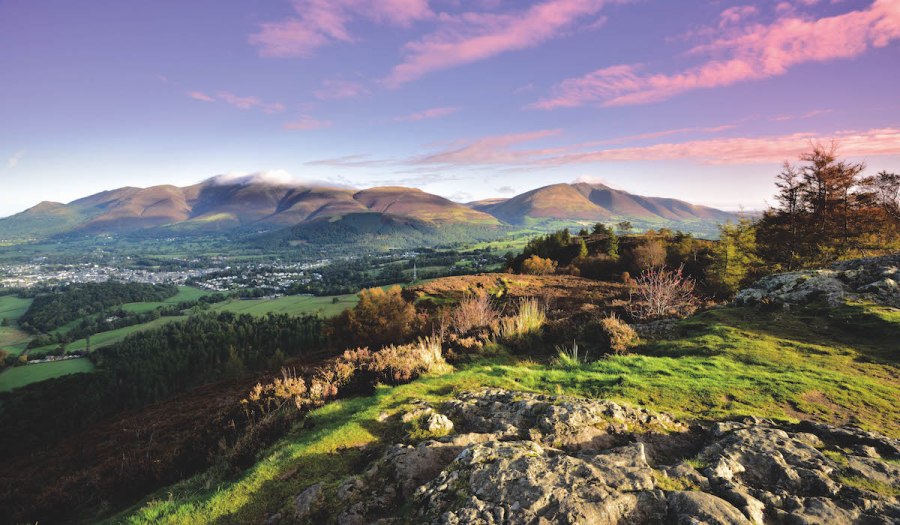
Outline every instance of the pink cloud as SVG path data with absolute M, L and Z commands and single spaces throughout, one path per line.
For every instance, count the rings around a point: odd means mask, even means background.
M 478 61 L 503 53 L 533 47 L 553 38 L 572 26 L 575 20 L 595 14 L 608 2 L 604 0 L 548 0 L 524 10 L 514 13 L 481 13 L 469 12 L 458 15 L 441 14 L 437 19 L 439 23 L 437 31 L 405 45 L 406 56 L 402 63 L 395 66 L 385 82 L 388 86 L 395 87 L 418 78 L 428 73 Z
M 284 123 L 283 128 L 287 130 L 298 131 L 306 131 L 330 127 L 333 124 L 329 121 L 325 121 L 316 119 L 308 115 L 302 115 L 295 120 Z
M 834 110 L 828 109 L 817 109 L 802 113 L 797 115 L 791 114 L 786 114 L 776 115 L 770 118 L 770 120 L 777 121 L 782 121 L 799 120 L 811 118 L 821 115 L 830 113 Z
M 281 113 L 287 108 L 281 103 L 266 103 L 255 96 L 239 96 L 227 91 L 222 91 L 217 94 L 218 99 L 241 110 L 247 110 L 257 108 L 268 114 Z
M 839 145 L 839 154 L 843 156 L 860 157 L 887 155 L 900 155 L 900 129 L 887 128 L 858 131 L 839 132 L 831 135 L 823 135 L 811 133 L 796 133 L 787 135 L 746 138 L 726 138 L 690 141 L 681 143 L 667 143 L 640 147 L 609 149 L 571 153 L 539 161 L 544 164 L 560 165 L 616 161 L 673 160 L 687 159 L 709 164 L 745 164 L 776 163 L 797 158 L 800 154 L 809 150 L 811 143 L 827 143 L 835 139 Z
M 624 143 L 657 138 L 681 134 L 692 133 L 718 133 L 736 128 L 738 124 L 724 124 L 724 125 L 705 127 L 687 127 L 671 129 L 632 135 L 601 141 L 591 142 L 590 145 L 599 145 L 620 144 Z
M 214 98 L 202 92 L 198 91 L 191 91 L 187 93 L 189 97 L 195 100 L 206 102 L 215 102 Z
M 371 93 L 365 86 L 360 83 L 346 80 L 325 80 L 319 89 L 313 92 L 313 95 L 320 100 L 336 100 L 357 98 L 365 96 Z
M 456 107 L 435 107 L 403 116 L 394 118 L 395 121 L 417 121 L 438 118 L 450 115 L 457 112 L 462 108 Z
M 647 73 L 641 65 L 619 65 L 598 70 L 582 77 L 567 79 L 555 87 L 553 95 L 533 104 L 533 108 L 548 109 L 596 104 L 603 106 L 617 106 L 658 102 L 688 91 L 726 86 L 741 82 L 783 75 L 792 67 L 806 62 L 822 62 L 856 57 L 871 48 L 883 47 L 900 38 L 900 3 L 895 0 L 876 0 L 869 8 L 840 15 L 812 20 L 789 16 L 769 25 L 755 24 L 733 36 L 723 37 L 693 49 L 692 54 L 709 54 L 716 57 L 697 66 L 674 74 Z
M 579 144 L 550 148 L 517 149 L 515 146 L 557 135 L 559 130 L 545 130 L 534 132 L 486 137 L 460 144 L 423 156 L 409 160 L 408 164 L 433 165 L 442 168 L 455 168 L 473 166 L 501 166 L 509 168 L 543 168 L 609 162 L 634 161 L 661 161 L 688 160 L 704 164 L 724 165 L 777 163 L 794 159 L 809 150 L 811 143 L 828 143 L 835 139 L 839 145 L 839 154 L 843 156 L 860 157 L 891 155 L 900 156 L 900 129 L 886 128 L 863 131 L 843 131 L 830 134 L 798 133 L 777 136 L 718 138 L 630 147 L 593 149 L 598 143 Z
M 293 0 L 292 4 L 295 15 L 281 21 L 262 23 L 258 32 L 250 35 L 249 42 L 258 48 L 259 55 L 267 57 L 309 57 L 319 48 L 337 42 L 351 42 L 355 40 L 348 29 L 348 25 L 354 18 L 362 17 L 381 24 L 405 27 L 416 21 L 434 17 L 427 0 L 380 0 L 376 2 L 364 0 Z
M 745 5 L 743 6 L 735 6 L 725 9 L 720 15 L 720 19 L 719 26 L 723 27 L 736 24 L 748 18 L 756 15 L 759 11 L 757 7 L 750 5 Z
M 543 149 L 511 149 L 515 146 L 559 134 L 561 130 L 540 130 L 540 131 L 484 137 L 470 142 L 458 143 L 449 148 L 413 159 L 411 164 L 446 165 L 474 165 L 530 163 L 547 156 L 561 153 L 566 150 L 557 148 Z

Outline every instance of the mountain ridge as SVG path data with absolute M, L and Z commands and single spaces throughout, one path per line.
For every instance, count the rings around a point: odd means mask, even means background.
M 640 196 L 600 184 L 560 183 L 540 187 L 506 199 L 489 199 L 462 204 L 418 189 L 400 186 L 384 186 L 360 189 L 320 184 L 307 184 L 249 178 L 234 179 L 217 177 L 189 186 L 160 185 L 142 188 L 128 186 L 96 193 L 65 203 L 43 201 L 17 214 L 0 219 L 0 239 L 17 238 L 43 239 L 70 234 L 89 235 L 159 229 L 177 231 L 221 231 L 249 226 L 282 229 L 305 225 L 306 229 L 362 214 L 378 214 L 386 224 L 419 225 L 416 229 L 466 226 L 496 229 L 505 225 L 520 225 L 536 221 L 599 221 L 624 218 L 672 221 L 726 221 L 734 218 L 736 214 L 671 198 Z

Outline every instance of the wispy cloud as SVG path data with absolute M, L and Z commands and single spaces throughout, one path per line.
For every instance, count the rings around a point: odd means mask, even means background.
M 326 166 L 352 168 L 379 167 L 389 165 L 395 162 L 389 159 L 377 159 L 367 154 L 354 154 L 334 158 L 322 159 L 306 162 L 306 165 L 317 166 Z
M 809 119 L 821 115 L 830 113 L 834 110 L 828 109 L 815 109 L 817 110 L 812 110 L 799 114 L 782 114 L 771 117 L 770 120 L 775 121 L 785 121 Z
M 719 27 L 725 27 L 730 25 L 734 25 L 758 14 L 759 10 L 756 6 L 748 5 L 741 6 L 735 6 L 725 9 L 720 15 Z
M 285 106 L 281 103 L 267 103 L 255 96 L 239 96 L 227 91 L 222 91 L 217 94 L 218 99 L 239 109 L 246 110 L 257 108 L 268 114 L 279 113 L 285 111 Z
M 515 149 L 516 146 L 559 134 L 561 130 L 542 130 L 534 132 L 490 136 L 459 144 L 454 145 L 446 149 L 420 156 L 410 160 L 410 164 L 429 165 L 446 165 L 459 166 L 532 163 L 565 150 L 557 148 L 531 149 Z
M 324 120 L 320 120 L 308 115 L 302 115 L 294 120 L 285 123 L 283 126 L 285 130 L 298 131 L 306 131 L 330 127 L 332 122 Z
M 264 23 L 260 25 L 259 31 L 249 37 L 250 44 L 256 46 L 260 55 L 266 57 L 309 57 L 319 48 L 338 42 L 350 43 L 355 40 L 348 27 L 355 18 L 364 18 L 376 23 L 393 26 L 407 26 L 416 21 L 434 17 L 427 0 L 380 0 L 376 2 L 369 0 L 292 0 L 294 15 L 280 21 Z
M 552 95 L 533 104 L 534 108 L 549 109 L 587 105 L 617 106 L 658 102 L 691 90 L 721 87 L 741 82 L 783 75 L 796 65 L 811 62 L 820 62 L 857 57 L 872 48 L 883 47 L 900 38 L 900 3 L 895 0 L 875 0 L 868 8 L 816 19 L 807 19 L 791 13 L 768 25 L 754 24 L 741 30 L 727 29 L 728 34 L 691 50 L 692 55 L 708 55 L 714 57 L 694 67 L 670 74 L 649 72 L 646 66 L 638 64 L 617 65 L 600 69 L 581 77 L 567 79 L 554 87 Z
M 602 145 L 621 144 L 625 143 L 652 139 L 675 135 L 691 133 L 719 133 L 736 128 L 739 124 L 724 124 L 724 125 L 705 127 L 687 127 L 670 129 L 631 135 L 606 140 L 590 142 L 589 145 Z
M 19 163 L 22 159 L 26 153 L 26 151 L 22 150 L 18 151 L 8 158 L 7 163 L 7 168 L 12 169 L 16 168 Z
M 323 81 L 320 88 L 314 91 L 312 95 L 321 100 L 337 100 L 358 98 L 371 94 L 370 90 L 360 83 L 352 81 L 336 79 L 332 79 Z
M 195 100 L 212 103 L 215 102 L 216 99 L 211 96 L 199 91 L 189 91 L 188 94 L 189 97 Z
M 842 156 L 859 157 L 890 155 L 900 155 L 900 129 L 886 128 L 863 131 L 848 131 L 827 135 L 811 133 L 798 133 L 776 136 L 713 139 L 661 144 L 639 147 L 611 149 L 569 153 L 550 159 L 537 159 L 540 163 L 552 165 L 578 164 L 610 161 L 691 160 L 706 164 L 747 164 L 776 163 L 797 158 L 802 153 L 809 150 L 810 144 L 837 141 Z
M 550 130 L 519 134 L 485 137 L 409 160 L 409 164 L 422 164 L 451 169 L 476 166 L 501 166 L 507 168 L 543 168 L 595 163 L 628 161 L 689 160 L 704 164 L 749 164 L 776 163 L 795 158 L 809 149 L 811 143 L 837 141 L 841 156 L 862 157 L 886 155 L 900 155 L 900 129 L 885 128 L 862 131 L 843 131 L 830 134 L 800 133 L 774 136 L 719 138 L 621 148 L 594 148 L 589 143 L 550 148 L 518 149 L 514 147 L 558 134 Z
M 394 121 L 418 121 L 443 117 L 456 113 L 461 109 L 460 107 L 450 106 L 444 107 L 436 107 L 417 112 L 412 113 L 404 116 L 396 117 Z
M 604 0 L 548 0 L 514 13 L 467 12 L 457 15 L 442 13 L 438 18 L 438 28 L 433 32 L 405 45 L 405 59 L 393 69 L 385 81 L 388 86 L 395 87 L 419 78 L 429 73 L 483 60 L 503 53 L 533 47 L 558 36 L 564 31 L 570 29 L 576 21 L 596 14 L 608 2 Z
M 214 95 L 210 95 L 201 91 L 190 91 L 186 94 L 192 99 L 208 103 L 220 101 L 239 109 L 243 110 L 258 109 L 268 114 L 274 114 L 283 112 L 286 108 L 281 102 L 270 103 L 262 101 L 259 97 L 253 96 L 240 96 L 228 91 L 221 91 Z

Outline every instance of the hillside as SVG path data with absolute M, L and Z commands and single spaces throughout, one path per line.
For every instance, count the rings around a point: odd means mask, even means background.
M 439 279 L 407 288 L 401 295 L 422 316 L 434 315 L 479 290 L 489 293 L 502 316 L 515 315 L 523 301 L 534 296 L 547 307 L 544 325 L 525 340 L 482 329 L 448 333 L 435 367 L 421 377 L 384 375 L 375 387 L 367 368 L 326 370 L 332 361 L 371 354 L 318 352 L 293 363 L 303 375 L 321 380 L 340 370 L 355 378 L 306 411 L 294 412 L 292 402 L 271 414 L 285 419 L 251 419 L 240 401 L 257 380 L 265 385 L 278 371 L 203 386 L 171 399 L 70 431 L 52 449 L 28 446 L 0 470 L 0 507 L 11 521 L 69 521 L 76 515 L 95 523 L 106 517 L 109 523 L 372 523 L 385 516 L 402 517 L 401 523 L 441 522 L 441 516 L 472 523 L 481 512 L 504 512 L 517 501 L 526 515 L 545 515 L 564 523 L 657 523 L 692 517 L 718 523 L 771 522 L 810 519 L 826 508 L 836 523 L 896 518 L 900 422 L 895 341 L 900 331 L 900 316 L 881 289 L 895 281 L 896 258 L 841 262 L 845 303 L 828 296 L 841 277 L 828 273 L 804 279 L 792 274 L 761 281 L 744 294 L 754 298 L 675 321 L 635 325 L 644 339 L 624 355 L 604 355 L 591 341 L 587 328 L 611 312 L 628 317 L 629 286 L 564 275 L 542 276 L 487 274 Z M 4 400 L 65 388 L 80 390 L 86 374 L 21 391 Z M 575 337 L 584 352 L 566 360 L 556 353 Z M 6 436 L 20 447 L 39 438 L 32 432 Z M 55 411 L 24 397 L 21 410 Z M 384 355 L 419 346 L 415 343 L 378 351 Z M 203 337 L 178 349 L 190 354 Z M 569 501 L 565 509 L 551 502 Z
M 523 224 L 532 219 L 577 220 L 639 219 L 650 220 L 679 221 L 701 220 L 722 222 L 736 219 L 735 214 L 670 198 L 648 197 L 636 195 L 600 184 L 575 183 L 549 185 L 506 199 L 492 199 L 470 203 L 472 208 L 492 215 L 510 224 Z
M 495 217 L 417 189 L 394 187 L 369 189 L 360 191 L 343 188 L 286 184 L 253 179 L 241 180 L 214 178 L 186 188 L 166 185 L 143 188 L 127 187 L 99 193 L 65 204 L 45 202 L 18 214 L 0 220 L 0 239 L 38 240 L 58 235 L 132 232 L 157 228 L 180 231 L 218 231 L 250 226 L 263 226 L 269 230 L 318 221 L 331 221 L 356 214 L 378 213 L 434 227 L 445 225 L 494 227 L 501 225 Z
M 814 302 L 793 305 L 791 318 L 776 310 L 738 306 L 717 309 L 668 325 L 667 330 L 647 339 L 629 354 L 564 363 L 551 358 L 552 335 L 571 334 L 572 324 L 609 307 L 625 288 L 567 276 L 538 277 L 497 275 L 445 278 L 406 291 L 420 303 L 454 301 L 473 289 L 502 290 L 500 302 L 512 305 L 528 294 L 553 304 L 542 344 L 523 357 L 494 346 L 455 361 L 453 370 L 433 373 L 403 386 L 382 385 L 373 394 L 337 400 L 311 412 L 295 430 L 256 458 L 257 462 L 236 478 L 214 469 L 158 492 L 110 523 L 372 523 L 390 515 L 401 523 L 495 523 L 486 516 L 510 516 L 501 523 L 532 523 L 543 517 L 551 523 L 759 523 L 812 522 L 825 513 L 837 523 L 888 523 L 900 516 L 897 498 L 900 421 L 893 399 L 900 393 L 891 346 L 900 326 L 896 310 L 873 303 L 829 306 Z
M 471 238 L 485 238 L 499 227 L 557 221 L 633 220 L 641 227 L 701 223 L 714 230 L 716 223 L 734 219 L 734 214 L 673 199 L 640 196 L 598 185 L 580 183 L 545 186 L 508 199 L 490 199 L 463 205 L 415 188 L 397 187 L 379 187 L 357 190 L 348 188 L 283 183 L 252 177 L 238 178 L 218 177 L 187 187 L 164 185 L 143 188 L 125 187 L 88 196 L 69 203 L 43 202 L 18 214 L 0 220 L 0 241 L 38 241 L 61 236 L 134 233 L 141 232 L 160 237 L 176 233 L 206 233 L 257 230 L 284 230 L 276 238 L 316 243 L 346 233 L 373 239 L 395 236 L 399 242 L 426 242 L 430 239 L 452 240 L 468 230 Z

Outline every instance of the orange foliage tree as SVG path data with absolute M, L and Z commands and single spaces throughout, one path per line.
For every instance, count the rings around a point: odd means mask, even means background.
M 411 340 L 419 333 L 421 323 L 414 306 L 403 298 L 399 285 L 386 290 L 379 288 L 363 289 L 359 294 L 359 303 L 352 309 L 347 310 L 332 320 L 330 334 L 333 342 L 346 346 L 368 346 L 377 348 L 389 344 L 396 344 Z
M 533 275 L 546 275 L 553 274 L 557 268 L 557 263 L 550 259 L 540 257 L 536 255 L 532 255 L 522 263 L 522 273 Z

